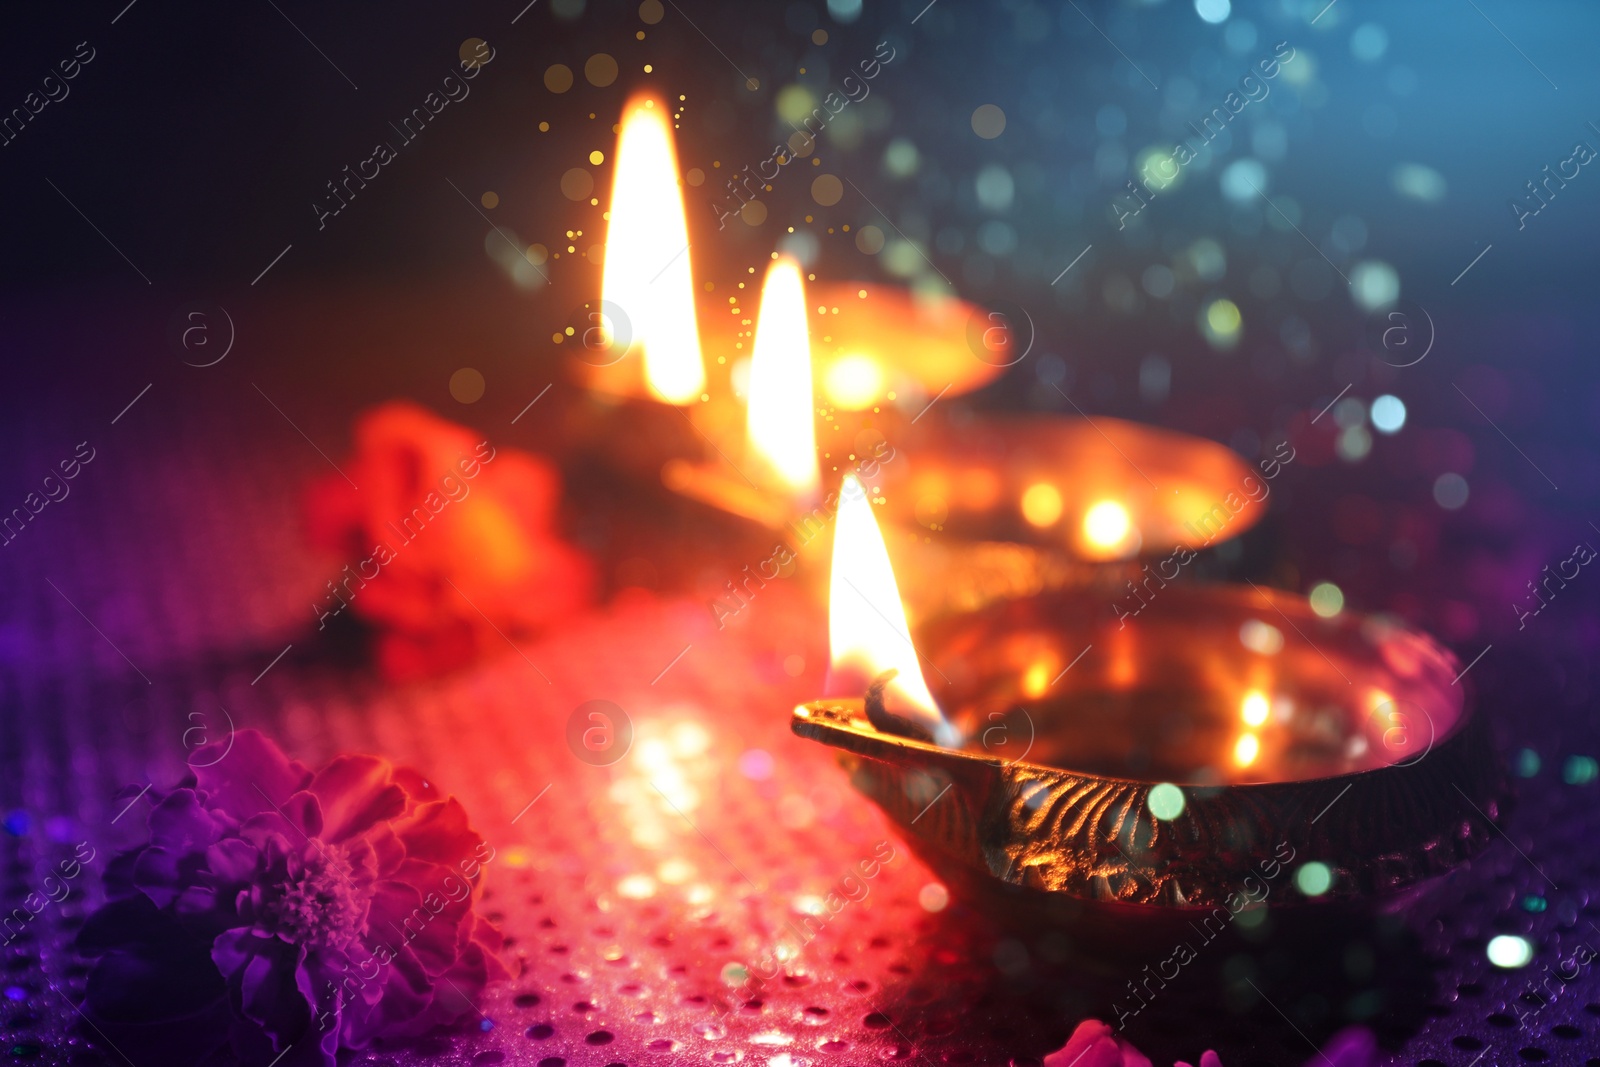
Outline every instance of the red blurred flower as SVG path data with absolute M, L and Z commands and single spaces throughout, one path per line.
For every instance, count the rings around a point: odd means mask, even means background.
M 379 659 L 387 674 L 407 676 L 459 665 L 509 634 L 544 628 L 590 601 L 595 573 L 586 555 L 560 539 L 554 528 L 560 493 L 559 472 L 543 457 L 496 447 L 467 428 L 452 424 L 409 402 L 396 401 L 371 409 L 356 420 L 354 455 L 343 464 L 344 475 L 333 474 L 315 483 L 308 493 L 306 511 L 311 542 L 347 557 L 346 566 L 329 582 L 311 608 L 321 628 L 347 608 L 380 628 Z

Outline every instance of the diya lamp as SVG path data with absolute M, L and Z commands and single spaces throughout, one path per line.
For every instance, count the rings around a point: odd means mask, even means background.
M 746 336 L 751 340 L 746 381 L 739 390 L 731 373 L 724 397 L 742 391 L 746 405 L 711 402 L 690 413 L 711 446 L 703 460 L 670 459 L 662 470 L 662 481 L 674 491 L 775 530 L 815 505 L 823 465 L 832 473 L 848 469 L 907 424 L 903 409 L 921 410 L 932 395 L 958 395 L 990 382 L 1005 365 L 974 360 L 964 338 L 964 326 L 978 311 L 972 304 L 941 294 L 919 294 L 873 283 L 808 284 L 795 260 L 776 254 L 762 285 L 758 313 L 749 334 L 710 318 L 707 344 L 733 372 L 741 369 Z M 821 447 L 827 463 L 818 464 L 818 413 L 826 436 Z
M 947 574 L 948 581 L 920 584 L 909 592 L 919 613 L 972 610 L 991 600 L 1027 596 L 1067 586 L 1096 585 L 1107 599 L 1147 580 L 1159 558 L 1182 546 L 1194 552 L 1248 530 L 1266 513 L 1265 496 L 1248 490 L 1265 484 L 1262 474 L 1226 446 L 1190 435 L 1112 418 L 1044 415 L 972 416 L 960 422 L 933 417 L 907 427 L 896 441 L 898 458 L 881 473 L 883 511 L 896 549 L 916 571 Z M 1212 507 L 1228 500 L 1223 526 L 1212 517 Z
M 1273 904 L 1301 904 L 1317 913 L 1399 899 L 1464 862 L 1492 841 L 1504 780 L 1455 658 L 1432 640 L 1376 617 L 1320 617 L 1298 595 L 1257 588 L 1176 583 L 1132 626 L 1112 615 L 1103 592 L 1090 585 L 1066 588 L 932 620 L 913 642 L 869 504 L 857 488 L 841 493 L 829 604 L 832 668 L 823 698 L 793 710 L 793 732 L 836 748 L 856 788 L 880 806 L 923 859 L 971 902 L 1021 922 L 1070 922 L 1093 931 L 1148 932 L 1239 910 L 1240 886 L 1269 884 Z M 1315 878 L 1296 879 L 1295 871 L 1313 862 Z
M 727 430 L 729 419 L 705 431 L 713 456 L 699 462 L 672 458 L 662 469 L 662 482 L 676 493 L 774 528 L 813 505 L 820 494 L 821 472 L 818 463 L 805 286 L 799 263 L 787 256 L 775 259 L 767 271 L 760 294 L 742 430 L 737 438 Z M 731 414 L 731 405 L 721 405 L 722 412 Z
M 567 332 L 579 356 L 578 377 L 593 399 L 617 415 L 590 427 L 607 452 L 632 471 L 652 476 L 667 452 L 661 480 L 674 491 L 774 529 L 815 502 L 818 479 L 814 397 L 819 393 L 834 412 L 860 412 L 892 402 L 921 403 L 925 395 L 965 393 L 994 378 L 1006 364 L 1006 342 L 1001 340 L 990 363 L 972 359 L 962 333 L 979 310 L 954 297 L 911 293 L 876 283 L 821 284 L 808 291 L 797 262 L 775 254 L 761 287 L 756 321 L 738 303 L 755 295 L 748 292 L 701 305 L 668 107 L 646 94 L 630 99 L 619 124 L 600 299 L 589 304 Z M 748 385 L 735 391 L 734 371 L 748 366 Z M 841 425 L 830 415 L 830 428 L 837 436 Z

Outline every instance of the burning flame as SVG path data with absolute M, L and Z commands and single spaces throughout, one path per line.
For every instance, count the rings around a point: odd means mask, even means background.
M 884 691 L 885 704 L 891 711 L 924 725 L 944 745 L 959 743 L 954 728 L 944 719 L 925 682 L 913 644 L 887 550 L 864 487 L 854 475 L 844 477 L 836 521 L 829 599 L 829 632 L 831 656 L 827 695 L 859 696 L 875 678 L 891 668 L 899 671 Z
M 750 371 L 747 429 L 751 449 L 785 486 L 797 494 L 814 495 L 820 483 L 816 446 L 812 375 L 805 294 L 800 265 L 787 255 L 774 261 L 767 272 L 762 291 Z
M 629 338 L 629 350 L 642 349 L 646 384 L 655 397 L 677 405 L 691 404 L 701 395 L 706 380 L 699 343 L 686 216 L 676 179 L 678 168 L 668 110 L 647 97 L 635 97 L 625 108 L 618 140 L 602 281 L 602 300 L 616 308 L 627 321 L 616 329 Z

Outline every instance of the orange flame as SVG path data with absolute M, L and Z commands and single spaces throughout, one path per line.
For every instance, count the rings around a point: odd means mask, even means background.
M 747 431 L 751 451 L 783 485 L 798 495 L 814 496 L 820 484 L 816 442 L 811 360 L 804 286 L 799 263 L 786 255 L 771 263 L 763 285 L 750 371 Z
M 926 684 L 912 641 L 886 546 L 874 516 L 865 489 L 854 475 L 844 477 L 836 521 L 829 599 L 829 631 L 831 656 L 827 695 L 861 695 L 873 679 L 891 668 L 899 671 L 885 689 L 885 703 L 890 709 L 927 727 L 942 744 L 958 743 L 954 728 L 945 721 Z
M 625 108 L 618 139 L 602 280 L 602 300 L 620 310 L 627 324 L 616 329 L 629 340 L 629 354 L 642 350 L 645 380 L 652 395 L 672 404 L 687 405 L 700 398 L 706 380 L 699 340 L 685 209 L 677 184 L 678 166 L 667 109 L 648 97 L 634 97 Z

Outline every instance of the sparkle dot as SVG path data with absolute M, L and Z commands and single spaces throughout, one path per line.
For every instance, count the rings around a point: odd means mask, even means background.
M 1170 783 L 1160 783 L 1152 787 L 1147 797 L 1147 804 L 1151 812 L 1155 817 L 1164 821 L 1170 821 L 1177 818 L 1183 812 L 1185 805 L 1185 797 L 1180 787 Z
M 486 191 L 480 196 L 480 201 L 485 209 L 492 209 L 498 206 L 500 199 L 498 194 L 493 191 Z
M 1335 452 L 1347 462 L 1355 463 L 1365 458 L 1372 446 L 1372 436 L 1363 425 L 1348 426 L 1340 432 L 1335 445 Z
M 1322 582 L 1314 586 L 1309 595 L 1310 606 L 1316 614 L 1324 618 L 1332 618 L 1342 611 L 1344 604 L 1344 596 L 1339 587 L 1332 582 Z
M 1517 969 L 1525 966 L 1531 961 L 1533 953 L 1532 946 L 1526 939 L 1515 935 L 1498 935 L 1490 940 L 1486 948 L 1486 956 L 1492 964 L 1503 969 Z
M 1215 24 L 1225 21 L 1231 13 L 1231 5 L 1230 0 L 1195 0 L 1196 12 L 1205 22 Z
M 1514 772 L 1520 777 L 1531 778 L 1537 775 L 1541 768 L 1541 760 L 1537 752 L 1530 748 L 1521 748 L 1512 760 Z
M 470 68 L 476 68 L 481 66 L 484 60 L 490 54 L 486 42 L 482 39 L 473 37 L 463 41 L 458 51 L 460 62 Z
M 1001 108 L 993 104 L 985 104 L 975 109 L 971 117 L 971 126 L 975 133 L 983 139 L 995 139 L 1003 133 L 1007 123 L 1006 115 Z
M 1440 506 L 1448 510 L 1457 510 L 1466 504 L 1469 494 L 1468 482 L 1459 474 L 1451 472 L 1438 476 L 1433 487 L 1433 497 Z
M 653 25 L 660 22 L 664 16 L 664 7 L 661 0 L 643 0 L 638 9 L 639 16 L 644 23 Z
M 1295 874 L 1295 882 L 1298 889 L 1307 896 L 1318 896 L 1324 893 L 1331 887 L 1333 879 L 1332 872 L 1328 866 L 1320 862 L 1313 861 L 1302 865 Z
M 572 70 L 564 64 L 555 64 L 546 69 L 544 76 L 544 83 L 549 91 L 559 94 L 567 92 L 573 86 L 574 78 Z
M 1219 348 L 1230 348 L 1238 341 L 1243 318 L 1238 307 L 1233 301 L 1224 298 L 1213 301 L 1204 310 L 1201 323 L 1202 331 L 1210 343 Z
M 815 45 L 825 45 L 829 38 L 827 31 L 823 29 L 818 29 L 813 32 L 811 39 Z
M 481 372 L 472 368 L 462 368 L 453 373 L 449 382 L 449 389 L 453 398 L 462 403 L 472 404 L 482 398 L 485 391 L 485 379 Z
M 1040 482 L 1029 486 L 1022 495 L 1020 506 L 1024 517 L 1030 524 L 1040 528 L 1050 526 L 1060 519 L 1064 506 L 1063 500 L 1059 490 L 1050 483 Z
M 816 203 L 823 206 L 831 206 L 838 203 L 843 194 L 843 184 L 839 178 L 831 174 L 821 174 L 814 179 L 811 186 L 811 194 Z
M 605 87 L 611 85 L 616 79 L 618 75 L 618 65 L 615 59 L 608 54 L 600 53 L 590 57 L 585 64 L 584 71 L 586 79 L 593 85 L 597 87 Z
M 1600 775 L 1600 766 L 1595 759 L 1587 756 L 1575 755 L 1569 757 L 1563 765 L 1562 778 L 1565 783 L 1571 785 L 1584 785 L 1594 782 Z
M 885 235 L 881 229 L 873 225 L 867 225 L 858 230 L 855 237 L 855 243 L 858 250 L 865 254 L 874 255 L 881 251 L 885 243 Z
M 1374 399 L 1370 411 L 1370 417 L 1373 424 L 1378 431 L 1385 434 L 1396 434 L 1405 424 L 1407 413 L 1406 407 L 1401 399 L 1392 395 L 1386 394 Z
M 594 186 L 593 176 L 586 170 L 582 168 L 571 168 L 563 174 L 560 184 L 563 193 L 569 200 L 580 201 L 589 198 Z
M 1547 901 L 1542 897 L 1535 894 L 1528 894 L 1523 897 L 1521 901 L 1521 905 L 1525 911 L 1536 914 L 1544 912 L 1548 906 Z
M 588 158 L 591 165 L 600 165 L 604 163 L 605 156 L 603 152 L 599 150 L 590 151 Z
M 949 904 L 949 895 L 945 886 L 937 882 L 925 884 L 918 892 L 918 901 L 921 907 L 928 912 L 938 912 L 944 910 Z

